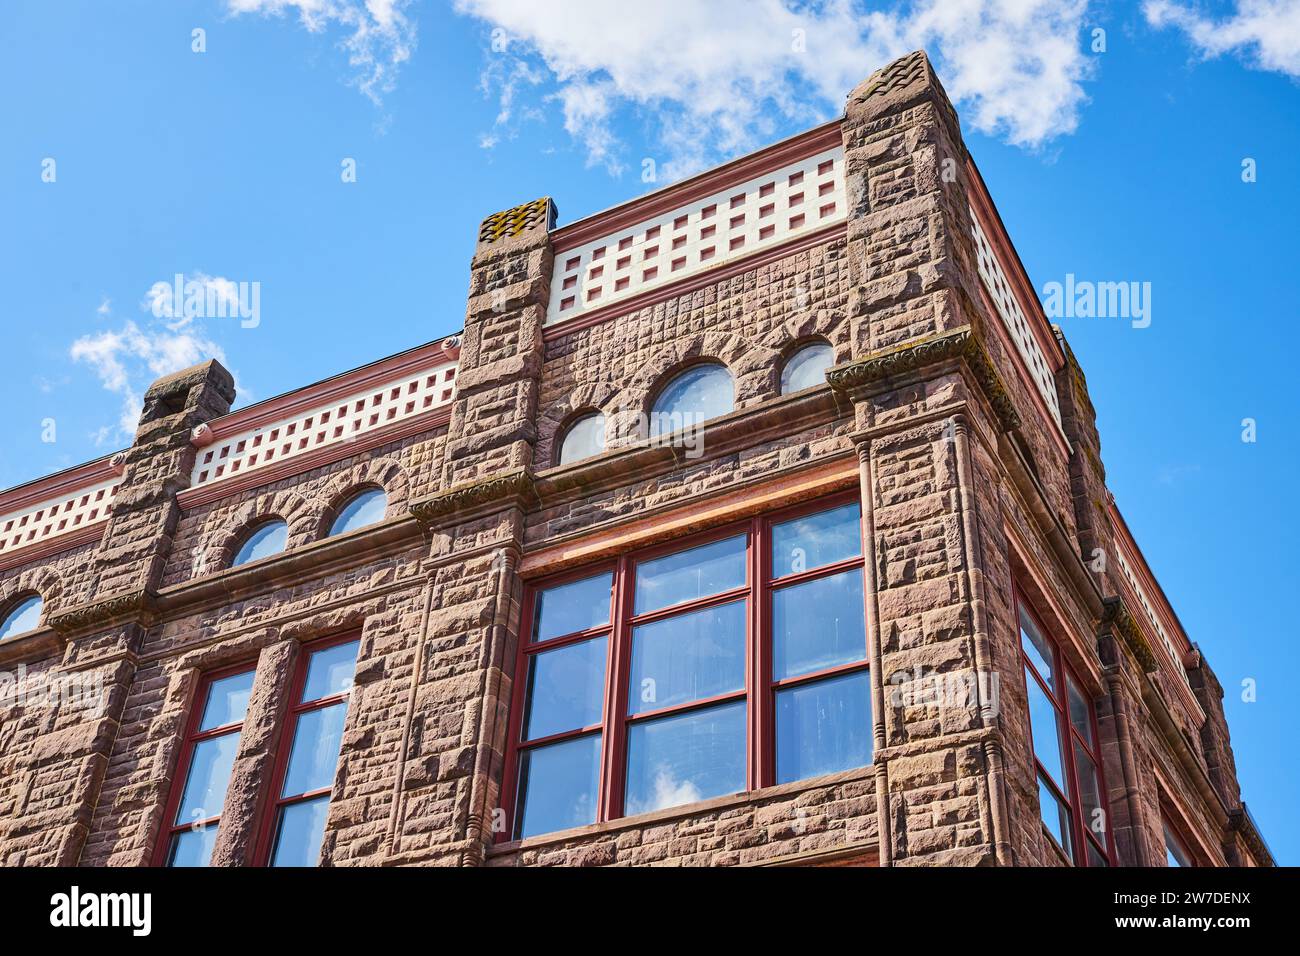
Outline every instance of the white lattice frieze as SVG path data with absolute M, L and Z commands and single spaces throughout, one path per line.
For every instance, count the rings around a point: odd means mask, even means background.
M 1056 391 L 1053 372 L 1037 339 L 1034 335 L 993 249 L 972 209 L 971 213 L 978 268 L 982 281 L 1031 376 L 1037 389 L 1058 425 L 1062 424 L 1058 397 Z
M 442 362 L 391 380 L 321 404 L 285 418 L 221 437 L 199 449 L 191 477 L 191 488 L 206 486 L 273 466 L 287 460 L 352 442 L 372 431 L 394 425 L 450 404 L 455 392 L 456 362 Z M 205 441 L 199 433 L 196 444 Z
M 1166 630 L 1162 625 L 1151 601 L 1123 554 L 1122 550 L 1117 549 L 1118 563 L 1122 573 L 1130 585 L 1143 609 L 1146 617 L 1168 653 L 1180 678 L 1190 687 L 1190 680 L 1182 663 L 1182 656 L 1176 649 Z
M 572 249 L 556 252 L 546 323 L 551 324 L 576 318 L 584 313 L 679 280 L 846 220 L 843 147 L 835 147 L 740 183 Z
M 79 531 L 106 520 L 120 480 L 115 477 L 83 488 L 70 495 L 66 494 L 8 514 L 0 515 L 0 555 L 28 546 L 42 544 L 64 535 Z

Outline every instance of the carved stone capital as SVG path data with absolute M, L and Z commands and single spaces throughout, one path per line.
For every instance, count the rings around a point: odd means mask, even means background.
M 450 516 L 469 516 L 489 505 L 526 504 L 538 499 L 531 474 L 526 469 L 518 469 L 504 474 L 473 482 L 462 484 L 436 494 L 412 501 L 409 506 L 410 512 L 424 524 L 438 523 Z
M 96 629 L 128 620 L 135 620 L 145 624 L 151 623 L 156 615 L 157 598 L 155 592 L 146 589 L 138 591 L 112 595 L 73 607 L 52 613 L 47 620 L 48 625 L 64 636 L 77 632 Z
M 1102 630 L 1108 630 L 1116 634 L 1134 655 L 1146 672 L 1151 673 L 1159 669 L 1158 661 L 1146 636 L 1119 596 L 1105 598 L 1103 602 L 1105 609 L 1100 624 Z

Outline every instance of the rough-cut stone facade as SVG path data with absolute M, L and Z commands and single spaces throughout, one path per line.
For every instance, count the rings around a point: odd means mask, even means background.
M 1157 644 L 1134 585 L 1115 568 L 1120 548 L 1145 569 L 1106 488 L 1095 418 L 1083 374 L 1062 338 L 1034 311 L 1056 368 L 1061 426 L 1049 416 L 980 281 L 971 234 L 973 210 L 993 209 L 963 144 L 957 117 L 921 53 L 878 71 L 851 95 L 840 127 L 849 210 L 846 225 L 587 321 L 545 324 L 559 232 L 548 199 L 492 217 L 479 234 L 451 413 L 410 432 L 274 479 L 188 497 L 196 426 L 220 421 L 235 396 L 230 376 L 214 362 L 165 378 L 151 387 L 134 445 L 114 462 L 122 482 L 96 540 L 5 555 L 0 563 L 0 617 L 27 593 L 44 597 L 43 626 L 0 645 L 0 670 L 30 682 L 74 674 L 103 681 L 102 708 L 79 708 L 0 699 L 0 861 L 7 865 L 147 865 L 156 861 L 183 740 L 202 674 L 237 663 L 257 667 L 212 861 L 217 865 L 257 864 L 295 663 L 312 639 L 356 631 L 362 640 L 320 861 L 327 865 L 1062 865 L 1040 822 L 1015 600 L 1018 589 L 1043 618 L 1096 710 L 1115 863 L 1162 865 L 1165 821 L 1171 821 L 1204 866 L 1272 863 L 1241 801 L 1217 678 L 1191 644 L 1172 661 Z M 869 551 L 865 569 L 874 741 L 871 766 L 515 842 L 499 832 L 526 581 L 797 502 L 858 488 Z M 659 387 L 675 373 L 706 357 L 727 366 L 735 382 L 735 411 L 705 425 L 700 458 L 646 440 L 643 415 Z M 890 675 L 996 675 L 999 697 L 961 706 L 898 702 Z M 836 359 L 824 385 L 788 396 L 779 393 L 782 362 L 813 338 L 830 343 Z M 387 491 L 387 516 L 376 525 L 332 539 L 326 531 L 350 491 L 371 484 Z M 606 414 L 606 452 L 559 466 L 559 437 L 577 414 L 595 408 Z M 268 515 L 288 522 L 284 553 L 231 569 L 243 533 Z M 1010 250 L 994 211 L 982 223 Z

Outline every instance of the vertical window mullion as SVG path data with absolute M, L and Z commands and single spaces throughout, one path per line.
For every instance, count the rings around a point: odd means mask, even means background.
M 614 819 L 623 815 L 625 781 L 629 666 L 631 649 L 632 571 L 632 562 L 625 556 L 621 556 L 616 566 L 612 599 L 610 650 L 608 672 L 604 738 L 602 742 L 602 784 L 600 821 Z
M 771 704 L 772 700 L 768 614 L 767 538 L 764 520 L 756 517 L 751 524 L 749 558 L 749 604 L 747 644 L 748 751 L 749 760 L 748 783 L 750 789 L 759 789 L 770 785 L 775 776 L 772 770 L 774 739 Z

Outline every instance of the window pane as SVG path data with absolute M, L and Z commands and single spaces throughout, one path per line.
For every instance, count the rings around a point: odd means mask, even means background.
M 272 854 L 271 867 L 313 867 L 318 865 L 329 803 L 328 795 L 287 805 L 280 809 L 275 845 Z
M 1109 867 L 1109 862 L 1101 851 L 1090 841 L 1085 841 L 1088 853 L 1088 865 L 1091 867 Z
M 829 344 L 819 342 L 804 347 L 791 356 L 783 369 L 781 379 L 781 392 L 784 394 L 826 383 L 825 372 L 833 364 L 834 356 L 833 350 Z
M 671 382 L 656 399 L 651 416 L 650 435 L 655 436 L 697 426 L 707 420 L 730 412 L 734 404 L 734 392 L 730 373 L 720 365 L 699 365 L 685 371 Z
M 186 784 L 174 824 L 187 824 L 217 816 L 221 811 L 240 735 L 234 732 L 203 741 L 195 746 L 187 776 Z
M 1091 709 L 1089 702 L 1083 695 L 1072 678 L 1067 674 L 1068 702 L 1069 714 L 1071 723 L 1075 729 L 1084 739 L 1090 747 L 1095 748 L 1092 732 Z
M 43 605 L 43 599 L 35 595 L 22 601 L 8 614 L 0 628 L 0 641 L 38 628 Z
M 1073 859 L 1071 848 L 1069 816 L 1068 808 L 1060 801 L 1040 776 L 1038 785 L 1040 804 L 1040 815 L 1043 822 L 1060 847 L 1065 851 L 1067 858 Z
M 386 496 L 383 490 L 376 488 L 370 488 L 351 498 L 341 510 L 330 531 L 331 536 L 353 531 L 381 521 L 384 517 L 387 506 Z
M 740 600 L 722 606 L 691 612 L 634 628 L 628 694 L 628 713 L 640 713 L 744 689 L 745 683 L 746 601 Z
M 1096 768 L 1092 760 L 1082 746 L 1076 741 L 1074 745 L 1074 754 L 1079 786 L 1079 798 L 1084 827 L 1088 829 L 1100 842 L 1105 842 L 1107 825 L 1106 806 L 1100 790 Z
M 629 726 L 626 813 L 630 815 L 694 802 L 741 791 L 745 788 L 746 758 L 746 709 L 744 700 L 682 714 L 636 723 Z
M 351 689 L 355 672 L 356 659 L 359 648 L 359 639 L 313 652 L 310 661 L 301 701 L 307 702 L 341 694 Z
M 774 578 L 819 567 L 861 555 L 860 503 L 854 502 L 837 508 L 774 525 L 772 531 L 772 574 Z
M 302 713 L 298 718 L 286 778 L 280 796 L 287 797 L 332 787 L 336 769 L 347 708 L 345 701 L 330 706 Z
M 1168 867 L 1193 867 L 1190 855 L 1181 841 L 1171 828 L 1167 822 L 1163 823 L 1166 849 L 1166 862 Z
M 602 414 L 597 413 L 580 418 L 571 425 L 563 439 L 559 459 L 560 464 L 576 461 L 593 456 L 604 450 L 604 440 L 605 420 Z
M 1020 608 L 1021 644 L 1030 661 L 1053 692 L 1057 691 L 1053 666 L 1054 656 L 1053 647 L 1039 630 L 1026 611 Z
M 746 581 L 747 535 L 741 535 L 641 563 L 636 568 L 635 614 L 639 614 L 743 586 Z
M 546 589 L 538 593 L 535 600 L 535 623 L 533 641 L 538 642 L 608 624 L 609 620 L 613 577 L 611 571 L 602 574 Z
M 248 671 L 216 680 L 210 684 L 199 730 L 201 732 L 228 725 L 239 723 L 244 719 L 254 679 L 254 671 Z
M 173 835 L 168 855 L 166 867 L 204 867 L 209 866 L 218 830 L 215 824 L 200 829 L 188 830 Z
M 778 680 L 811 672 L 840 664 L 863 660 L 866 654 L 865 618 L 861 568 L 848 571 L 774 591 L 772 596 L 773 644 L 773 677 Z
M 777 784 L 868 765 L 872 756 L 872 731 L 869 678 L 866 670 L 851 674 L 801 685 L 779 691 L 776 696 L 776 738 Z
M 520 752 L 518 822 L 516 829 L 520 838 L 591 824 L 596 819 L 602 736 L 598 733 Z
M 1033 675 L 1026 670 L 1026 676 L 1033 748 L 1040 764 L 1064 792 L 1066 793 L 1063 755 L 1057 713 L 1053 705 Z
M 282 521 L 271 521 L 260 526 L 246 539 L 232 563 L 234 567 L 282 552 L 287 545 L 287 524 Z
M 531 657 L 525 723 L 525 739 L 535 739 L 566 731 L 575 730 L 601 722 L 604 691 L 607 638 L 602 637 L 534 655 Z

